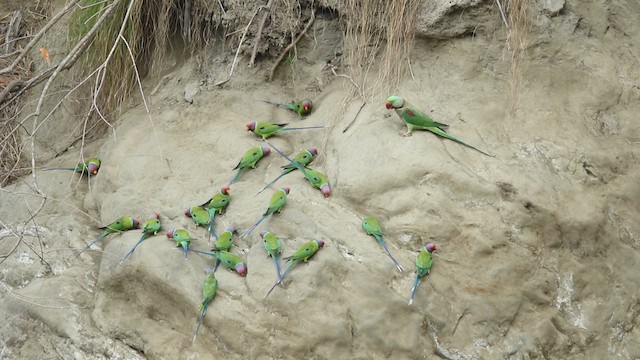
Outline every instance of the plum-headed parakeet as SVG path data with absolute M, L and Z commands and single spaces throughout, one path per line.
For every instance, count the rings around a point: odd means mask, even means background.
M 275 191 L 271 198 L 267 209 L 257 222 L 242 234 L 241 238 L 245 238 L 265 219 L 270 215 L 281 212 L 286 202 L 287 196 L 290 191 L 290 187 L 284 187 Z
M 200 314 L 198 320 L 198 322 L 192 342 L 194 342 L 198 334 L 199 330 L 207 311 L 208 306 L 214 298 L 216 294 L 218 287 L 218 282 L 213 271 L 207 271 L 207 273 L 203 284 L 202 295 L 202 301 L 199 306 Z
M 161 225 L 160 216 L 158 213 L 154 213 L 143 223 L 142 230 L 142 235 L 132 248 L 126 254 L 121 262 L 121 263 L 125 261 L 131 255 L 132 255 L 135 250 L 140 243 L 149 237 L 157 234 L 161 229 Z
M 312 112 L 313 108 L 313 104 L 311 100 L 307 99 L 301 100 L 294 100 L 288 103 L 274 102 L 266 100 L 261 100 L 261 101 L 287 109 L 297 113 L 300 117 L 308 115 Z
M 176 247 L 182 247 L 184 254 L 185 259 L 187 259 L 187 255 L 191 241 L 196 239 L 191 237 L 188 231 L 184 229 L 174 229 L 167 232 L 166 235 L 169 239 L 173 239 L 176 243 Z
M 84 251 L 88 249 L 94 244 L 103 240 L 107 236 L 112 233 L 116 232 L 120 232 L 139 228 L 139 221 L 132 217 L 121 217 L 105 227 L 100 227 L 99 229 L 103 230 L 102 234 L 95 240 L 86 247 L 76 255 L 76 257 L 83 253 Z
M 264 157 L 270 154 L 270 147 L 263 147 L 257 146 L 251 148 L 247 150 L 239 162 L 234 169 L 238 170 L 236 174 L 229 184 L 230 185 L 236 182 L 239 178 L 241 174 L 244 170 L 249 168 L 254 169 L 258 161 Z
M 281 151 L 268 141 L 264 140 L 283 157 L 290 162 L 291 165 L 296 168 L 302 172 L 309 183 L 313 186 L 319 189 L 325 197 L 330 196 L 331 191 L 328 178 L 325 174 L 321 172 L 304 166 L 294 161 L 288 157 Z
M 292 160 L 303 166 L 307 166 L 318 154 L 318 150 L 315 148 L 310 148 L 297 154 Z M 295 166 L 290 163 L 289 164 L 282 166 L 283 170 L 275 179 L 271 181 L 256 193 L 258 194 L 273 184 L 282 177 L 297 169 Z
M 388 249 L 383 237 L 382 229 L 378 220 L 372 216 L 368 216 L 363 219 L 362 226 L 365 231 L 368 235 L 371 235 L 380 243 L 384 250 L 394 263 L 398 270 L 402 272 L 404 270 L 397 260 L 393 257 Z
M 214 249 L 226 251 L 229 251 L 232 246 L 233 242 L 233 237 L 237 232 L 235 228 L 231 227 L 225 231 L 221 233 L 216 242 Z M 221 261 L 217 258 L 214 266 L 213 271 L 217 270 L 218 267 Z
M 218 250 L 214 248 L 211 252 L 192 249 L 188 250 L 190 251 L 214 257 L 221 262 L 223 266 L 230 270 L 235 272 L 241 276 L 246 276 L 247 272 L 247 268 L 245 263 L 243 261 L 239 256 L 227 251 Z M 210 269 L 213 271 L 215 269 Z
M 292 255 L 283 259 L 289 261 L 289 265 L 280 278 L 272 287 L 265 296 L 265 298 L 269 295 L 278 284 L 281 284 L 285 277 L 291 270 L 293 267 L 301 261 L 307 262 L 318 250 L 324 246 L 324 240 L 313 240 L 309 242 L 304 244 Z
M 413 302 L 416 292 L 418 286 L 422 278 L 429 274 L 432 266 L 432 252 L 438 249 L 436 243 L 428 243 L 420 252 L 417 257 L 416 262 L 416 278 L 414 284 L 412 288 L 411 295 L 408 303 L 410 306 Z
M 280 123 L 280 124 L 265 122 L 250 122 L 246 124 L 246 130 L 253 132 L 257 136 L 262 137 L 262 139 L 265 139 L 276 134 L 277 133 L 283 131 L 300 130 L 317 129 L 326 128 L 327 126 L 320 125 L 316 126 L 299 127 L 295 127 L 289 128 L 285 126 L 289 123 Z
M 101 161 L 98 157 L 94 157 L 82 162 L 78 163 L 75 167 L 69 167 L 49 168 L 43 169 L 44 171 L 55 170 L 68 170 L 73 171 L 77 173 L 92 175 L 97 175 L 101 165 Z
M 282 279 L 281 264 L 280 258 L 281 254 L 281 246 L 279 238 L 274 234 L 270 232 L 266 231 L 262 231 L 260 234 L 263 240 L 263 245 L 267 252 L 269 257 L 270 255 L 274 260 L 278 276 L 278 280 L 281 282 Z
M 215 229 L 214 224 L 215 217 L 216 213 L 221 215 L 229 204 L 231 199 L 230 192 L 230 188 L 227 184 L 221 188 L 220 192 L 216 194 L 210 199 L 200 206 L 207 208 L 209 211 L 210 218 L 209 223 L 209 236 L 208 241 L 210 244 L 211 240 L 210 235 L 212 234 L 217 240 L 218 235 Z

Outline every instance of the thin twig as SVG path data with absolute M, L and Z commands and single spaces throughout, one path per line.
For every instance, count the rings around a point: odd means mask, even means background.
M 244 30 L 237 49 L 234 57 L 229 75 L 227 79 L 215 83 L 215 87 L 223 84 L 229 81 L 231 78 L 233 74 L 237 60 L 242 44 L 243 43 L 246 36 L 248 30 L 252 22 L 257 14 L 261 9 L 264 6 L 260 5 L 253 14 L 249 22 L 245 28 Z
M 315 12 L 316 11 L 312 10 L 311 17 L 308 23 L 301 33 L 296 38 L 281 54 L 276 61 L 271 70 L 268 81 L 271 82 L 274 76 L 276 70 L 278 66 L 282 61 L 286 55 L 290 50 L 296 46 L 296 45 L 311 27 L 315 20 Z
M 255 64 L 255 59 L 257 55 L 258 46 L 266 21 L 268 17 L 271 13 L 273 0 L 269 0 L 264 9 L 268 11 L 263 15 L 263 16 L 254 39 L 254 45 L 249 64 L 249 67 L 253 67 Z
M 19 32 L 20 25 L 22 18 L 22 10 L 16 10 L 10 21 L 9 25 L 6 31 L 5 40 L 5 46 L 4 53 L 12 52 L 15 45 L 14 41 L 15 37 Z
M 73 8 L 75 4 L 79 3 L 80 0 L 72 0 L 58 13 L 41 29 L 35 34 L 31 40 L 13 62 L 13 63 L 3 69 L 0 70 L 0 75 L 3 75 L 12 72 L 18 64 L 36 44 L 45 33 L 61 18 Z
M 363 102 L 360 107 L 353 119 L 343 130 L 342 132 L 344 133 L 350 128 L 357 118 L 359 114 L 363 108 L 366 104 L 367 103 L 363 101 Z
M 509 29 L 509 26 L 504 12 L 502 6 L 500 2 L 500 0 L 496 0 L 497 5 L 499 9 L 501 16 L 506 28 Z
M 147 116 L 152 126 L 157 144 L 159 149 L 161 159 L 165 158 L 162 151 L 163 146 L 160 146 L 160 142 L 158 136 L 156 127 L 154 122 L 151 116 L 150 111 L 148 105 L 146 101 L 146 97 L 143 89 L 138 69 L 135 62 L 135 58 L 129 45 L 129 44 L 123 36 L 122 39 L 128 50 L 134 69 L 134 71 L 138 85 Z

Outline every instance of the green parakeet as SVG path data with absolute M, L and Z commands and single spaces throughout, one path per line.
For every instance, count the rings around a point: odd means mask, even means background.
M 143 241 L 149 237 L 157 234 L 157 232 L 161 230 L 161 225 L 160 216 L 158 213 L 154 213 L 143 223 L 142 230 L 142 235 L 140 238 L 124 257 L 121 263 L 125 261 L 131 255 L 132 255 L 138 245 Z
M 203 285 L 202 294 L 202 301 L 199 307 L 200 313 L 197 326 L 195 332 L 192 342 L 194 342 L 198 334 L 199 330 L 207 311 L 208 306 L 215 296 L 218 288 L 218 282 L 213 271 L 208 271 L 205 278 Z
M 101 161 L 98 157 L 93 157 L 86 161 L 78 163 L 75 167 L 71 167 L 49 168 L 43 169 L 44 171 L 55 170 L 68 170 L 83 174 L 85 173 L 91 176 L 97 174 L 101 165 Z
M 304 166 L 308 165 L 316 156 L 319 151 L 315 148 L 310 148 L 299 153 L 293 158 L 293 162 L 296 162 L 301 165 Z M 261 193 L 265 189 L 273 184 L 282 177 L 297 169 L 295 166 L 289 163 L 289 164 L 282 166 L 283 170 L 280 175 L 270 182 L 257 192 L 257 194 Z
M 210 214 L 207 208 L 200 206 L 192 206 L 185 210 L 185 216 L 190 217 L 194 221 L 196 225 L 202 226 L 208 228 L 210 223 Z
M 432 252 L 438 249 L 436 243 L 428 243 L 420 252 L 417 257 L 416 262 L 416 277 L 408 304 L 411 305 L 413 302 L 416 292 L 418 286 L 422 278 L 429 274 L 432 266 Z
M 281 246 L 279 238 L 274 234 L 267 231 L 262 231 L 260 234 L 263 240 L 263 244 L 269 256 L 271 256 L 274 260 L 278 276 L 278 280 L 282 283 L 281 261 L 280 262 L 281 250 Z
M 318 250 L 324 246 L 324 240 L 313 240 L 309 242 L 302 245 L 292 256 L 286 257 L 283 259 L 290 262 L 287 268 L 280 278 L 272 287 L 265 296 L 265 298 L 269 295 L 278 284 L 281 284 L 285 277 L 291 270 L 295 265 L 301 261 L 307 262 Z
M 245 238 L 264 220 L 270 215 L 281 212 L 286 202 L 286 198 L 290 191 L 290 187 L 284 187 L 275 191 L 271 198 L 267 209 L 257 222 L 246 231 L 242 234 L 241 238 Z
M 236 182 L 239 178 L 241 174 L 245 169 L 249 168 L 254 169 L 258 161 L 264 157 L 270 154 L 270 147 L 263 147 L 257 146 L 251 148 L 247 150 L 240 161 L 233 170 L 238 169 L 236 174 L 229 184 L 230 185 Z
M 247 272 L 247 268 L 246 266 L 240 257 L 230 252 L 226 251 L 219 250 L 214 248 L 211 252 L 204 251 L 191 249 L 189 251 L 207 255 L 212 256 L 219 260 L 226 268 L 237 273 L 241 276 L 246 276 Z
M 394 263 L 397 268 L 400 272 L 404 271 L 403 267 L 396 260 L 391 254 L 387 247 L 385 242 L 383 238 L 383 235 L 379 221 L 375 217 L 368 216 L 363 219 L 362 226 L 365 231 L 368 235 L 372 235 L 382 246 L 384 250 Z
M 216 213 L 221 215 L 229 204 L 231 199 L 230 194 L 230 188 L 227 184 L 221 188 L 219 193 L 214 195 L 213 197 L 203 204 L 201 205 L 209 210 L 210 217 L 209 226 L 209 236 L 208 241 L 210 244 L 211 240 L 210 235 L 212 234 L 218 240 L 218 235 L 215 229 L 214 225 L 214 221 Z
M 449 126 L 435 121 L 425 113 L 406 101 L 404 98 L 397 96 L 391 96 L 386 99 L 386 108 L 389 109 L 393 108 L 400 117 L 405 122 L 408 131 L 403 136 L 410 136 L 414 129 L 420 129 L 427 130 L 435 134 L 461 144 L 477 151 L 485 155 L 493 157 L 494 155 L 489 154 L 475 147 L 448 133 L 443 129 Z
M 184 254 L 185 259 L 187 259 L 187 255 L 191 241 L 196 239 L 191 237 L 188 231 L 184 229 L 175 229 L 167 232 L 166 235 L 169 239 L 173 239 L 176 243 L 176 247 L 182 247 Z
M 290 164 L 302 172 L 309 183 L 313 186 L 319 189 L 325 197 L 330 196 L 331 190 L 329 184 L 329 180 L 327 176 L 323 173 L 319 171 L 306 167 L 292 160 L 288 157 L 281 151 L 268 141 L 264 140 L 283 157 L 290 162 Z
M 327 126 L 320 125 L 316 126 L 299 127 L 291 128 L 287 128 L 288 123 L 283 123 L 277 124 L 266 122 L 250 122 L 246 124 L 246 130 L 253 132 L 257 136 L 259 136 L 265 139 L 281 131 L 301 130 L 316 129 L 326 128 Z
M 274 102 L 266 100 L 260 100 L 266 103 L 274 105 L 296 112 L 300 117 L 305 116 L 311 113 L 313 108 L 313 104 L 311 100 L 307 99 L 301 100 L 295 100 L 288 103 Z
M 220 235 L 216 242 L 214 249 L 225 251 L 229 251 L 232 246 L 233 242 L 233 235 L 236 234 L 236 228 L 230 227 Z M 213 271 L 216 271 L 221 261 L 217 258 L 214 266 Z
M 103 230 L 102 234 L 95 240 L 86 247 L 75 256 L 78 256 L 88 249 L 94 244 L 103 240 L 107 236 L 112 233 L 116 232 L 120 232 L 139 228 L 139 221 L 132 217 L 121 217 L 105 227 L 100 227 L 99 229 Z

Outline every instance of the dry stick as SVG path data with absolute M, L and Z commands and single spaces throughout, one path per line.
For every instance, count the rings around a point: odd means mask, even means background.
M 362 109 L 367 103 L 366 99 L 362 90 L 353 79 L 351 76 L 343 74 L 338 74 L 335 70 L 335 66 L 331 65 L 330 63 L 330 68 L 333 74 L 338 77 L 343 77 L 348 79 L 357 90 L 363 102 L 363 103 L 353 119 L 345 128 L 342 132 L 346 132 L 353 124 L 357 118 L 359 114 Z
M 316 11 L 312 10 L 311 18 L 307 25 L 294 41 L 283 51 L 276 61 L 271 70 L 268 81 L 271 82 L 278 66 L 282 61 L 288 52 L 297 44 L 310 28 L 313 24 L 315 20 L 315 12 Z
M 31 165 L 34 190 L 32 190 L 42 197 L 42 201 L 36 211 L 32 213 L 31 217 L 27 222 L 37 215 L 45 205 L 47 198 L 38 187 L 36 174 L 35 155 L 35 131 L 38 125 L 38 119 L 46 96 L 51 85 L 61 71 L 68 69 L 74 64 L 89 44 L 97 32 L 98 28 L 115 9 L 120 0 L 115 0 L 95 23 L 94 25 L 76 45 L 66 57 L 62 60 L 48 79 L 41 92 L 35 111 L 31 114 L 25 117 L 25 121 L 30 118 L 34 117 L 33 131 L 30 137 L 31 141 Z
M 46 32 L 61 18 L 72 9 L 75 4 L 79 3 L 80 0 L 72 0 L 58 13 L 41 29 L 35 34 L 31 40 L 13 62 L 12 64 L 5 68 L 0 70 L 0 75 L 3 75 L 12 72 L 18 64 L 35 45 Z
M 359 114 L 363 108 L 366 104 L 367 103 L 363 101 L 363 102 L 360 107 L 353 119 L 343 130 L 342 132 L 344 133 L 350 128 L 357 118 Z
M 5 47 L 4 52 L 5 54 L 13 51 L 13 47 L 16 45 L 14 41 L 15 37 L 19 32 L 20 25 L 22 17 L 22 10 L 16 10 L 10 21 L 6 34 L 5 39 Z
M 503 21 L 507 29 L 509 28 L 509 27 L 505 14 L 501 5 L 500 0 L 496 0 L 497 5 Z
M 191 10 L 192 6 L 191 4 L 191 0 L 185 0 L 185 4 L 183 16 L 183 23 L 184 21 L 183 30 L 183 38 L 188 42 L 190 42 L 190 36 L 191 30 L 190 32 L 191 18 Z
M 253 67 L 255 64 L 255 60 L 257 53 L 259 41 L 268 16 L 271 14 L 273 0 L 269 0 L 265 7 L 264 7 L 267 11 L 263 16 L 260 23 L 259 27 L 254 40 L 254 45 L 252 53 L 249 64 L 249 67 Z
M 242 44 L 243 43 L 246 36 L 248 30 L 252 22 L 257 14 L 261 9 L 264 6 L 259 6 L 254 13 L 251 18 L 244 30 L 239 44 L 234 57 L 231 68 L 230 73 L 227 79 L 215 83 L 215 86 L 218 86 L 228 82 L 233 74 L 237 60 Z

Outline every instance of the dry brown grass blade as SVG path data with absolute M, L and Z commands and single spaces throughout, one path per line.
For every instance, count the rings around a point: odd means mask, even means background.
M 507 4 L 508 22 L 509 22 L 508 31 L 507 44 L 510 55 L 510 61 L 511 67 L 510 76 L 511 98 L 509 110 L 512 114 L 516 111 L 519 98 L 521 79 L 521 71 L 522 61 L 526 46 L 526 39 L 529 29 L 529 23 L 527 15 L 527 0 L 509 0 Z

